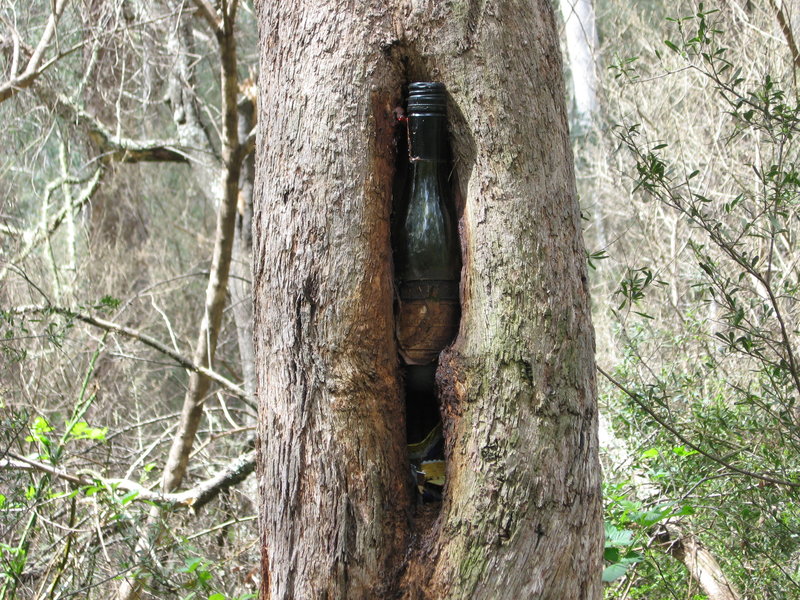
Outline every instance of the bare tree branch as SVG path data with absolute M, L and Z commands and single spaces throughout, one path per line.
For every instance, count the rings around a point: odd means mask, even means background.
M 770 0 L 770 4 L 775 12 L 780 27 L 789 47 L 792 57 L 792 61 L 795 67 L 796 68 L 800 68 L 800 50 L 799 50 L 791 27 L 791 23 L 785 12 L 782 1 L 780 7 L 777 5 L 776 0 Z
M 237 60 L 233 25 L 223 10 L 223 32 L 219 35 L 221 71 L 223 127 L 222 170 L 222 195 L 218 210 L 214 249 L 207 287 L 203 317 L 193 357 L 195 363 L 209 369 L 215 356 L 218 335 L 227 298 L 228 284 L 235 230 L 240 173 L 243 156 L 239 146 L 237 101 L 238 93 Z M 202 415 L 202 403 L 208 389 L 210 380 L 198 369 L 191 377 L 184 401 L 179 428 L 169 452 L 169 456 L 164 471 L 162 485 L 163 491 L 172 491 L 179 487 L 187 466 L 193 443 Z M 189 40 L 178 39 L 178 43 L 186 45 Z
M 14 236 L 20 236 L 25 234 L 25 230 L 21 229 L 5 224 L 0 224 L 0 233 L 7 235 Z
M 194 3 L 197 7 L 200 15 L 209 25 L 217 36 L 221 31 L 221 22 L 215 10 L 207 0 L 194 0 Z
M 0 102 L 4 101 L 23 89 L 29 87 L 43 70 L 40 68 L 44 54 L 50 44 L 55 33 L 58 22 L 69 0 L 55 0 L 53 8 L 39 42 L 30 57 L 24 71 L 15 73 L 18 62 L 20 41 L 17 32 L 11 31 L 14 43 L 14 57 L 12 61 L 12 70 L 10 79 L 0 85 Z
M 22 249 L 8 262 L 12 264 L 19 263 L 25 259 L 35 247 L 50 237 L 58 228 L 67 216 L 70 211 L 77 212 L 90 200 L 98 188 L 104 170 L 102 167 L 97 169 L 91 178 L 86 189 L 68 205 L 63 207 L 51 220 L 46 228 L 40 228 L 36 230 Z M 46 201 L 61 185 L 82 183 L 86 180 L 65 176 L 53 181 L 46 187 L 45 196 Z M 4 279 L 10 267 L 5 266 L 0 269 L 0 282 Z
M 54 108 L 63 118 L 86 128 L 90 136 L 103 154 L 102 160 L 127 163 L 146 162 L 178 162 L 187 163 L 190 159 L 188 154 L 175 140 L 140 140 L 118 136 L 105 124 L 96 117 L 87 112 L 66 95 L 38 82 L 36 89 L 37 95 L 47 104 Z M 22 44 L 18 35 L 9 24 L 14 50 L 13 62 L 19 53 L 21 43 L 24 55 L 32 57 L 34 50 Z M 81 42 L 42 65 L 37 72 L 37 77 L 60 58 L 83 46 L 85 42 Z M 0 84 L 0 103 L 4 99 L 1 94 L 3 88 Z M 26 87 L 34 83 L 34 77 Z
M 685 527 L 678 523 L 669 523 L 661 527 L 655 539 L 665 546 L 665 551 L 674 558 L 684 563 L 692 579 L 696 580 L 710 600 L 739 600 L 740 596 L 736 589 L 726 576 L 715 557 L 700 541 L 696 536 L 687 531 Z
M 179 143 L 173 140 L 138 140 L 119 136 L 113 133 L 111 129 L 98 119 L 81 108 L 65 95 L 38 86 L 39 95 L 57 110 L 62 117 L 86 128 L 91 138 L 104 154 L 104 159 L 127 163 L 144 162 L 190 162 L 187 152 L 181 148 Z
M 212 500 L 221 492 L 244 481 L 255 469 L 255 451 L 251 451 L 235 459 L 213 476 L 190 489 L 179 493 L 164 493 L 151 490 L 134 481 L 123 479 L 100 477 L 94 474 L 90 477 L 82 473 L 74 474 L 37 460 L 30 459 L 7 450 L 7 459 L 0 461 L 0 467 L 24 469 L 34 469 L 64 480 L 77 487 L 90 486 L 99 484 L 106 487 L 127 492 L 136 492 L 135 500 L 153 502 L 164 508 L 186 508 L 196 511 Z
M 238 88 L 236 47 L 234 33 L 234 21 L 223 7 L 221 23 L 215 29 L 220 51 L 222 97 L 220 106 L 223 121 L 222 134 L 222 161 L 212 166 L 195 165 L 198 179 L 206 182 L 218 193 L 214 199 L 218 207 L 214 249 L 206 292 L 204 311 L 193 356 L 195 364 L 210 368 L 214 359 L 223 311 L 226 303 L 235 229 L 240 172 L 243 156 L 239 148 L 237 99 Z M 198 370 L 190 376 L 179 423 L 162 476 L 162 492 L 167 493 L 179 488 L 184 477 L 195 438 L 203 413 L 203 400 L 206 396 L 210 381 L 202 371 Z M 185 86 L 194 79 L 193 66 L 189 60 L 193 43 L 192 33 L 185 22 L 179 24 L 170 45 L 175 51 L 176 61 L 170 96 L 179 134 L 193 140 L 202 141 L 204 129 L 197 113 L 195 95 Z M 159 537 L 158 510 L 155 506 L 147 521 L 152 525 L 137 544 L 137 551 L 145 551 Z M 137 598 L 141 581 L 136 577 L 127 577 L 120 586 L 118 596 L 121 600 Z

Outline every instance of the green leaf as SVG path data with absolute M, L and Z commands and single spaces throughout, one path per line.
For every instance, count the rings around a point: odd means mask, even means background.
M 695 454 L 699 454 L 697 450 L 689 449 L 682 445 L 678 446 L 672 448 L 672 451 L 677 455 L 683 457 L 687 457 Z
M 51 446 L 51 441 L 46 434 L 53 431 L 53 428 L 45 418 L 40 416 L 35 419 L 30 429 L 32 435 L 26 436 L 25 441 L 30 442 L 37 441 L 47 447 Z
M 606 547 L 626 547 L 632 545 L 633 541 L 633 532 L 626 529 L 620 529 L 609 523 L 605 523 L 605 543 Z
M 90 427 L 87 422 L 82 421 L 74 424 L 70 434 L 70 438 L 78 440 L 83 439 L 88 439 L 92 440 L 105 441 L 108 428 L 98 428 Z
M 610 565 L 603 570 L 602 577 L 602 581 L 606 583 L 612 582 L 624 576 L 627 570 L 630 565 L 621 563 L 616 563 L 611 565 Z
M 192 573 L 198 569 L 203 563 L 203 559 L 199 557 L 193 557 L 185 559 L 185 567 L 178 570 L 186 573 Z
M 595 261 L 602 260 L 609 258 L 609 256 L 605 250 L 601 250 L 591 253 L 587 253 L 587 259 L 588 265 L 591 269 L 595 270 L 596 268 Z
M 47 433 L 53 431 L 53 427 L 49 423 L 44 417 L 38 416 L 34 421 L 33 425 L 33 429 L 36 433 L 40 434 Z
M 645 528 L 650 527 L 659 522 L 670 515 L 672 511 L 659 509 L 655 509 L 637 515 L 635 522 Z
M 659 452 L 657 448 L 652 448 L 647 450 L 642 453 L 641 457 L 647 459 L 655 458 L 659 456 Z
M 110 295 L 106 295 L 101 298 L 96 306 L 99 310 L 101 308 L 106 308 L 115 309 L 120 305 L 121 301 L 119 298 L 114 297 Z
M 120 502 L 123 506 L 129 503 L 139 496 L 139 490 L 132 490 L 123 496 L 120 500 Z
M 604 551 L 604 559 L 609 562 L 614 563 L 618 563 L 621 557 L 621 552 L 619 548 L 613 547 L 606 547 Z

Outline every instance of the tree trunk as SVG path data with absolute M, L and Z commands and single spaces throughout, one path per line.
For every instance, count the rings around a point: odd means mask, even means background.
M 564 22 L 564 32 L 573 92 L 574 114 L 574 133 L 579 136 L 585 133 L 593 126 L 593 117 L 598 108 L 597 96 L 596 54 L 598 46 L 598 40 L 595 15 L 592 0 L 558 0 Z
M 261 3 L 261 97 L 254 226 L 255 341 L 260 413 L 259 473 L 265 598 L 464 598 L 599 599 L 602 538 L 592 325 L 554 16 L 549 2 L 388 2 L 366 1 L 340 11 L 303 0 L 292 3 Z M 440 357 L 437 379 L 446 439 L 447 482 L 437 518 L 425 518 L 433 508 L 416 509 L 409 484 L 402 393 L 394 331 L 392 265 L 389 227 L 395 162 L 393 108 L 401 102 L 402 85 L 419 80 L 441 80 L 449 89 L 450 138 L 458 183 L 462 263 L 462 314 L 458 338 Z
M 230 282 L 231 305 L 236 328 L 244 389 L 251 397 L 255 397 L 255 357 L 253 345 L 252 272 L 252 229 L 253 191 L 255 171 L 254 155 L 251 151 L 242 161 L 240 177 L 240 186 L 238 198 Z M 255 85 L 251 82 L 248 88 L 252 90 L 252 98 L 246 94 L 238 105 L 238 133 L 241 146 L 246 146 L 246 141 L 255 124 Z

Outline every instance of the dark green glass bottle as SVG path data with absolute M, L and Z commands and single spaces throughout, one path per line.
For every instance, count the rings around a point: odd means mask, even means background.
M 401 356 L 408 365 L 426 365 L 434 362 L 442 349 L 450 343 L 457 332 L 459 316 L 460 251 L 448 176 L 449 170 L 447 141 L 446 96 L 444 84 L 435 82 L 417 82 L 409 85 L 408 112 L 408 143 L 409 165 L 406 189 L 395 224 L 395 256 L 399 301 L 397 333 Z

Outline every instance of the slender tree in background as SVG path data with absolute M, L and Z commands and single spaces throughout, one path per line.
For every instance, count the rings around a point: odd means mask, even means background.
M 595 115 L 599 107 L 597 96 L 598 77 L 596 68 L 598 47 L 598 41 L 595 12 L 592 0 L 559 0 L 559 5 L 564 23 L 564 37 L 567 52 L 573 101 L 575 133 L 583 133 L 592 127 Z
M 567 127 L 560 58 L 553 11 L 548 1 L 491 3 L 362 3 L 345 9 L 311 2 L 260 4 L 261 98 L 254 227 L 255 340 L 260 400 L 260 466 L 263 596 L 274 598 L 376 598 L 394 594 L 409 598 L 504 598 L 597 599 L 600 595 L 601 522 L 592 330 L 582 241 Z M 462 315 L 458 339 L 441 355 L 437 376 L 446 439 L 447 485 L 438 517 L 416 511 L 408 488 L 403 405 L 393 327 L 392 271 L 389 226 L 395 157 L 393 112 L 406 82 L 441 80 L 451 93 L 451 142 L 462 201 L 459 207 L 462 254 Z

